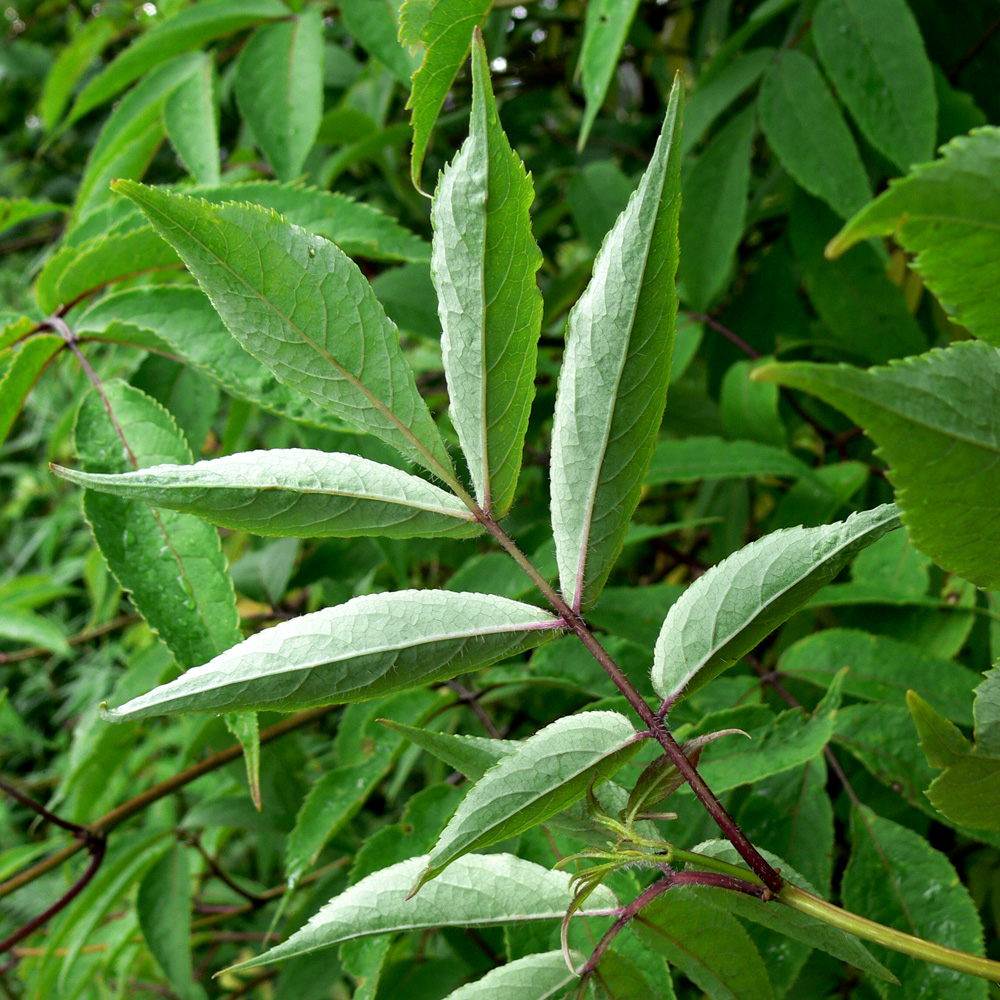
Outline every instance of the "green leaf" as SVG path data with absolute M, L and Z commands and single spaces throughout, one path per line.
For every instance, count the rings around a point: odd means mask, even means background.
M 188 862 L 188 851 L 176 841 L 146 873 L 139 886 L 136 907 L 140 927 L 147 944 L 174 990 L 181 997 L 197 997 L 204 994 L 192 981 L 192 962 L 190 937 L 192 886 Z
M 761 123 L 769 143 L 783 166 L 797 183 L 812 194 L 827 202 L 840 216 L 847 218 L 862 207 L 870 198 L 870 186 L 855 143 L 835 101 L 812 60 L 796 50 L 788 50 L 777 57 L 763 79 L 759 101 Z
M 96 475 L 55 467 L 56 473 L 89 489 L 197 515 L 223 527 L 264 535 L 308 537 L 375 535 L 390 537 L 469 537 L 483 530 L 462 502 L 444 490 L 400 470 L 353 455 L 301 449 L 274 449 L 233 455 L 189 465 L 163 465 L 120 475 Z
M 0 638 L 16 643 L 32 646 L 39 646 L 59 655 L 68 656 L 71 652 L 64 630 L 55 622 L 32 611 L 23 609 L 0 609 Z
M 261 709 L 291 711 L 322 704 L 338 704 L 363 701 L 397 691 L 444 680 L 529 649 L 555 635 L 562 623 L 542 610 L 498 597 L 427 590 L 368 595 L 283 623 L 255 635 L 211 661 L 106 714 L 112 722 L 178 712 L 210 712 Z
M 813 14 L 812 33 L 820 58 L 839 95 L 869 142 L 903 170 L 932 156 L 936 132 L 937 104 L 932 70 L 916 20 L 905 0 L 823 0 Z
M 678 273 L 685 299 L 694 310 L 704 311 L 722 289 L 733 267 L 735 254 L 744 230 L 750 174 L 750 160 L 755 129 L 755 112 L 752 106 L 731 119 L 718 133 L 684 176 L 679 227 L 680 244 L 683 248 Z
M 852 810 L 851 825 L 853 849 L 841 886 L 845 908 L 905 932 L 976 955 L 984 954 L 982 930 L 975 906 L 948 859 L 911 830 L 880 817 L 862 805 Z M 898 978 L 902 986 L 901 995 L 946 1000 L 985 1000 L 988 992 L 986 981 L 932 964 L 914 960 L 897 952 L 872 944 L 873 951 Z
M 588 788 L 611 777 L 643 747 L 631 722 L 616 712 L 585 712 L 556 720 L 519 745 L 513 753 L 505 756 L 470 789 L 428 856 L 428 865 L 413 888 L 414 893 L 464 854 L 506 840 L 542 822 L 584 797 Z
M 389 719 L 380 719 L 382 724 L 438 758 L 473 781 L 479 781 L 486 773 L 503 759 L 518 750 L 522 744 L 516 741 L 435 732 L 410 726 Z
M 437 0 L 424 16 L 419 16 L 419 37 L 425 46 L 425 52 L 420 66 L 413 76 L 412 87 L 406 107 L 412 111 L 413 146 L 411 156 L 411 180 L 419 190 L 421 168 L 431 133 L 447 94 L 459 69 L 468 56 L 474 29 L 481 27 L 494 0 Z M 401 23 L 401 38 L 404 32 L 411 45 L 413 29 L 404 19 Z
M 789 478 L 811 478 L 811 469 L 784 449 L 754 441 L 739 440 L 729 441 L 712 437 L 691 437 L 683 439 L 663 439 L 656 445 L 645 481 L 647 486 L 717 479 L 775 476 Z
M 86 85 L 78 96 L 65 125 L 71 124 L 92 109 L 108 101 L 127 86 L 154 67 L 179 53 L 197 49 L 209 41 L 231 34 L 264 21 L 285 18 L 291 13 L 279 0 L 201 0 L 197 4 L 179 11 L 174 17 L 154 27 L 124 50 Z
M 565 996 L 564 990 L 579 978 L 567 968 L 566 959 L 561 949 L 549 952 L 532 954 L 513 961 L 494 969 L 481 978 L 465 985 L 447 995 L 443 1000 L 508 1000 L 515 997 L 519 1000 L 546 1000 Z M 570 952 L 575 965 L 578 969 L 586 959 L 580 952 Z M 602 962 L 602 974 L 606 971 Z
M 258 29 L 242 51 L 236 71 L 235 91 L 239 108 L 252 135 L 279 179 L 287 181 L 298 177 L 318 131 L 323 109 L 323 75 L 324 43 L 321 7 L 312 4 L 294 17 Z
M 768 903 L 747 895 L 706 887 L 699 887 L 692 890 L 698 897 L 741 918 L 753 921 L 851 964 L 856 968 L 885 981 L 894 982 L 895 978 L 889 970 L 873 957 L 866 947 L 854 936 L 799 911 L 772 902 Z M 715 840 L 698 844 L 692 851 L 724 860 L 732 864 L 742 865 L 741 859 L 731 844 L 723 840 Z M 780 857 L 767 850 L 762 850 L 762 854 L 770 864 L 780 870 L 784 879 L 811 893 L 822 897 L 808 881 Z M 698 867 L 688 864 L 689 870 Z
M 550 870 L 508 854 L 469 855 L 456 861 L 448 871 L 412 900 L 406 901 L 408 891 L 428 860 L 426 856 L 415 857 L 366 876 L 321 908 L 308 923 L 270 951 L 232 968 L 248 969 L 308 953 L 351 939 L 402 931 L 446 926 L 477 927 L 532 921 L 561 919 L 572 899 L 569 874 Z M 616 906 L 614 895 L 602 885 L 590 898 L 591 907 L 578 911 L 579 916 Z
M 124 181 L 119 189 L 139 205 L 161 235 L 175 247 L 198 280 L 229 329 L 244 348 L 269 367 L 276 378 L 363 429 L 381 437 L 446 481 L 455 483 L 450 459 L 399 347 L 397 329 L 385 315 L 370 286 L 357 267 L 333 244 L 301 229 L 260 208 L 230 204 L 220 207 Z
M 787 434 L 779 412 L 779 391 L 776 386 L 753 381 L 752 371 L 761 363 L 767 363 L 763 359 L 753 360 L 748 359 L 731 364 L 723 377 L 721 389 L 720 412 L 724 433 L 731 439 L 747 439 L 776 447 L 784 452 L 787 442 Z
M 419 61 L 404 49 L 398 38 L 395 7 L 399 5 L 390 0 L 342 0 L 339 6 L 341 16 L 348 33 L 359 41 L 362 47 L 384 65 L 403 86 L 409 87 L 411 77 L 418 67 Z
M 865 547 L 900 524 L 896 505 L 889 504 L 851 515 L 846 521 L 812 528 L 787 528 L 757 539 L 706 572 L 692 584 L 669 610 L 656 645 L 652 675 L 653 688 L 665 699 L 678 699 L 698 690 L 738 660 L 799 609 Z
M 927 797 L 936 809 L 954 824 L 978 830 L 1000 830 L 1000 760 L 993 758 L 983 758 L 970 755 L 949 765 L 945 771 L 931 783 L 926 792 Z
M 831 240 L 826 253 L 834 258 L 858 242 L 876 236 L 892 235 L 914 258 L 912 265 L 952 318 L 975 335 L 1000 345 L 1000 270 L 997 229 L 1000 219 L 1000 128 L 985 127 L 956 138 L 942 148 L 942 158 L 917 168 L 904 178 L 890 182 L 889 189 L 864 208 Z
M 774 995 L 764 962 L 746 931 L 736 920 L 707 901 L 685 890 L 666 892 L 641 911 L 632 924 L 641 940 L 661 953 L 713 1000 L 773 1000 Z
M 973 746 L 964 736 L 957 726 L 934 708 L 915 691 L 908 691 L 906 697 L 906 701 L 916 726 L 921 745 L 930 766 L 942 769 L 962 760 L 972 752 Z
M 594 264 L 593 278 L 569 316 L 566 349 L 559 381 L 552 438 L 551 483 L 553 528 L 563 597 L 577 610 L 587 608 L 595 602 L 620 552 L 628 526 L 639 499 L 665 405 L 676 311 L 674 279 L 678 256 L 677 232 L 680 188 L 680 84 L 675 82 L 660 137 L 641 183 L 608 236 Z
M 185 167 L 199 184 L 214 185 L 220 182 L 220 153 L 218 137 L 218 117 L 214 63 L 207 59 L 199 68 L 173 90 L 164 104 L 164 123 L 167 134 Z
M 907 689 L 913 689 L 941 706 L 948 718 L 969 725 L 972 720 L 971 692 L 978 678 L 974 672 L 961 665 L 924 651 L 916 646 L 887 637 L 851 629 L 828 629 L 800 640 L 784 652 L 778 664 L 779 671 L 825 689 L 834 675 L 847 665 L 850 669 L 844 680 L 845 694 L 868 701 L 904 705 Z
M 101 54 L 118 32 L 113 18 L 105 16 L 91 18 L 74 30 L 68 44 L 61 50 L 46 77 L 38 105 L 39 113 L 47 131 L 51 132 L 59 121 L 75 86 L 97 56 Z
M 8 229 L 35 218 L 57 212 L 65 212 L 65 206 L 47 201 L 42 201 L 25 198 L 0 198 L 0 234 Z
M 171 511 L 156 511 L 140 503 L 88 491 L 84 497 L 84 510 L 102 554 L 114 574 L 151 627 L 158 633 L 183 668 L 202 663 L 241 640 L 235 596 L 216 530 L 196 517 Z M 138 390 L 118 381 L 104 383 L 104 391 L 114 422 L 96 392 L 84 397 L 76 422 L 76 447 L 84 470 L 95 472 L 117 472 L 169 462 L 191 462 L 191 453 L 168 411 Z
M 586 103 L 578 143 L 578 150 L 582 150 L 605 97 L 638 6 L 638 0 L 591 0 L 586 9 L 583 42 L 577 71 L 582 78 L 582 84 Z
M 433 202 L 434 241 L 431 273 L 438 296 L 442 330 L 442 354 L 448 384 L 452 420 L 467 460 L 480 506 L 499 520 L 507 513 L 514 495 L 533 395 L 543 301 L 535 277 L 543 258 L 531 234 L 529 211 L 533 198 L 532 182 L 502 131 L 491 86 L 486 54 L 481 37 L 477 35 L 472 54 L 473 97 L 469 137 L 442 175 Z
M 9 364 L 0 379 L 0 444 L 6 439 L 23 404 L 24 400 L 47 365 L 65 345 L 63 338 L 54 334 L 38 334 L 27 338 L 14 352 Z
M 976 746 L 979 752 L 993 756 L 1000 756 L 1000 668 L 995 666 L 986 673 L 985 678 L 976 689 L 974 709 Z
M 864 370 L 804 363 L 770 366 L 756 370 L 755 377 L 807 391 L 847 414 L 879 445 L 879 453 L 889 464 L 888 476 L 894 488 L 913 545 L 943 567 L 986 589 L 1000 586 L 1000 482 L 996 461 L 1000 448 L 1000 423 L 987 401 L 1000 376 L 1000 351 L 984 343 L 968 341 L 891 364 L 887 367 Z

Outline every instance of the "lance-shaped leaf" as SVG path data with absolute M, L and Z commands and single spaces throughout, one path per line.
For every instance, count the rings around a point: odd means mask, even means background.
M 9 351 L 0 356 L 0 364 L 6 364 L 6 368 L 0 378 L 0 444 L 5 440 L 29 392 L 46 366 L 65 345 L 63 338 L 54 334 L 39 334 L 30 337 L 17 347 L 11 356 Z
M 378 435 L 446 481 L 455 482 L 450 459 L 399 346 L 398 333 L 356 265 L 332 243 L 288 223 L 274 213 L 250 205 L 216 205 L 124 181 L 116 187 L 138 204 L 161 235 L 176 248 L 239 343 L 272 370 L 277 378 L 362 429 Z
M 618 555 L 639 498 L 665 405 L 676 311 L 674 280 L 678 258 L 677 236 L 680 182 L 680 84 L 675 82 L 660 137 L 644 177 L 608 236 L 595 262 L 592 279 L 569 317 L 566 350 L 559 382 L 553 429 L 551 471 L 552 518 L 563 597 L 576 609 L 589 607 L 599 594 Z
M 38 105 L 38 111 L 47 132 L 51 132 L 61 116 L 76 84 L 94 60 L 114 38 L 119 29 L 112 17 L 91 17 L 74 30 L 68 44 L 61 50 L 46 77 Z
M 237 101 L 250 131 L 280 180 L 291 180 L 299 175 L 317 134 L 322 114 L 324 42 L 321 7 L 314 5 L 305 7 L 296 17 L 259 28 L 243 50 L 236 70 L 235 89 Z
M 450 926 L 476 927 L 544 920 L 560 920 L 572 899 L 569 874 L 551 870 L 505 853 L 464 857 L 414 899 L 406 900 L 409 888 L 426 863 L 427 856 L 415 857 L 368 875 L 329 902 L 288 939 L 262 955 L 233 968 L 248 969 L 316 951 L 347 940 L 402 931 Z M 602 885 L 590 898 L 588 907 L 577 913 L 582 916 L 618 905 L 613 893 Z
M 218 184 L 220 179 L 220 153 L 218 137 L 217 83 L 214 62 L 206 59 L 199 68 L 173 90 L 164 104 L 164 122 L 167 133 L 178 155 L 190 174 L 201 184 Z
M 422 729 L 391 720 L 381 719 L 382 724 L 443 761 L 472 780 L 478 780 L 503 758 L 512 754 L 522 745 L 517 741 L 443 733 Z
M 900 524 L 898 507 L 889 504 L 854 514 L 844 521 L 812 528 L 799 527 L 780 530 L 760 538 L 713 567 L 691 585 L 669 610 L 655 647 L 652 680 L 656 692 L 666 699 L 692 694 L 745 655 L 837 575 L 858 552 Z
M 374 535 L 393 537 L 468 537 L 482 530 L 466 507 L 457 497 L 423 480 L 392 467 L 349 454 L 329 453 L 306 449 L 277 449 L 238 454 L 188 465 L 163 465 L 119 475 L 101 475 L 54 467 L 57 474 L 90 489 L 194 514 L 221 526 L 262 535 L 308 537 Z
M 306 615 L 262 632 L 181 677 L 106 713 L 113 722 L 175 712 L 212 712 L 255 709 L 291 711 L 322 704 L 363 701 L 413 687 L 444 680 L 526 650 L 557 634 L 562 622 L 538 608 L 499 597 L 476 594 L 412 590 L 358 597 L 340 606 Z
M 888 472 L 913 545 L 945 569 L 958 573 L 982 588 L 1000 587 L 1000 409 L 993 403 L 1000 372 L 1000 349 L 981 342 L 965 341 L 882 367 L 862 370 L 849 367 L 801 363 L 768 366 L 757 371 L 754 376 L 807 391 L 847 414 L 879 445 L 879 454 L 890 465 Z
M 420 19 L 419 38 L 425 46 L 423 61 L 414 75 L 407 108 L 412 110 L 413 146 L 411 154 L 411 179 L 419 190 L 421 168 L 431 133 L 447 94 L 460 67 L 468 55 L 473 31 L 482 25 L 494 0 L 435 0 L 426 17 Z M 412 41 L 412 22 L 402 29 Z
M 614 712 L 587 712 L 559 719 L 522 743 L 515 752 L 503 758 L 480 779 L 465 797 L 429 855 L 428 864 L 414 888 L 415 892 L 464 854 L 510 838 L 547 819 L 583 797 L 590 786 L 612 777 L 643 745 L 626 717 Z
M 529 210 L 533 197 L 532 183 L 500 126 L 482 38 L 477 32 L 472 55 L 473 97 L 469 137 L 442 175 L 432 207 L 434 234 L 432 269 L 443 333 L 441 342 L 453 422 L 466 457 L 480 505 L 499 519 L 506 514 L 514 495 L 532 398 L 543 303 L 534 276 L 543 259 L 532 237 Z
M 890 182 L 890 188 L 861 210 L 827 246 L 827 255 L 838 256 L 857 243 L 875 236 L 892 235 L 914 257 L 913 265 L 950 316 L 977 336 L 1000 346 L 1000 128 L 984 127 L 950 141 L 942 150 L 942 158 L 916 168 L 907 177 Z
M 46 201 L 37 201 L 26 198 L 0 198 L 0 233 L 12 227 L 41 216 L 59 212 L 65 212 L 65 206 Z
M 691 437 L 682 439 L 666 439 L 659 442 L 654 450 L 645 482 L 647 486 L 698 481 L 704 479 L 743 478 L 768 475 L 791 478 L 812 478 L 812 470 L 784 449 L 755 441 L 741 440 L 725 440 L 714 437 Z
M 448 994 L 444 1000 L 504 1000 L 515 997 L 519 1000 L 547 1000 L 566 997 L 565 991 L 578 977 L 568 969 L 566 959 L 561 950 L 531 954 L 494 969 L 480 979 L 467 984 Z M 576 968 L 580 967 L 586 958 L 580 952 L 570 952 Z

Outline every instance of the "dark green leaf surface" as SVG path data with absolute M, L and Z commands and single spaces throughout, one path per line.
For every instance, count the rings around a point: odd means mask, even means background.
M 411 78 L 420 63 L 403 47 L 397 37 L 396 11 L 400 5 L 392 0 L 344 0 L 340 5 L 340 15 L 348 32 L 358 40 L 366 51 L 389 69 L 400 84 L 409 88 Z
M 899 511 L 891 504 L 853 515 L 845 521 L 813 528 L 789 528 L 767 535 L 741 549 L 697 579 L 670 609 L 657 642 L 652 675 L 653 687 L 664 699 L 692 694 L 738 660 L 802 606 L 866 546 L 899 525 Z
M 427 590 L 360 596 L 343 605 L 306 615 L 255 635 L 228 652 L 166 684 L 107 713 L 114 722 L 176 712 L 210 712 L 261 709 L 292 711 L 317 705 L 364 701 L 397 691 L 447 679 L 530 648 L 557 634 L 559 621 L 540 609 L 501 598 Z
M 308 923 L 279 945 L 235 968 L 248 969 L 325 948 L 343 941 L 406 930 L 446 926 L 475 927 L 530 921 L 561 919 L 572 898 L 569 873 L 550 870 L 508 854 L 470 855 L 460 859 L 409 902 L 405 898 L 427 861 L 427 856 L 418 856 L 369 875 L 326 904 Z M 616 905 L 614 896 L 607 888 L 599 887 L 579 915 Z
M 942 150 L 942 157 L 913 171 L 907 177 L 891 182 L 888 190 L 863 209 L 831 240 L 827 252 L 834 257 L 858 242 L 874 236 L 892 235 L 914 258 L 913 265 L 952 318 L 983 339 L 1000 345 L 1000 269 L 997 232 L 1000 216 L 1000 128 L 984 127 L 952 140 Z
M 358 268 L 333 244 L 290 224 L 271 212 L 251 206 L 227 205 L 221 207 L 125 182 L 119 188 L 141 207 L 158 231 L 179 251 L 237 341 L 272 370 L 277 378 L 366 431 L 377 434 L 445 480 L 453 481 L 450 458 L 400 350 L 395 325 L 388 319 Z
M 980 342 L 963 342 L 881 368 L 865 370 L 801 363 L 762 368 L 754 376 L 812 393 L 846 413 L 876 441 L 885 460 L 912 544 L 944 568 L 958 573 L 981 587 L 1000 587 L 1000 476 L 997 459 L 1000 452 L 1000 409 L 989 403 L 1000 375 L 1000 350 Z
M 162 465 L 117 476 L 88 474 L 57 467 L 57 473 L 90 489 L 198 515 L 220 526 L 265 535 L 307 537 L 373 535 L 392 537 L 469 537 L 483 530 L 462 502 L 446 491 L 397 469 L 356 456 L 303 449 L 276 449 L 233 455 L 189 465 Z
M 443 171 L 433 203 L 434 242 L 431 272 L 438 295 L 443 362 L 448 383 L 452 419 L 468 463 L 479 505 L 499 519 L 507 513 L 513 499 L 533 395 L 542 305 L 535 274 L 543 260 L 531 233 L 529 210 L 534 195 L 531 181 L 502 131 L 490 83 L 485 48 L 480 37 L 472 45 L 473 100 L 469 137 L 452 163 Z
M 683 439 L 666 439 L 659 442 L 655 448 L 645 480 L 647 486 L 675 483 L 693 482 L 704 479 L 748 478 L 759 476 L 776 476 L 796 479 L 811 477 L 810 468 L 783 449 L 754 441 L 739 440 L 731 441 L 710 437 L 692 437 Z
M 597 598 L 619 554 L 646 475 L 666 397 L 676 309 L 674 277 L 678 256 L 677 235 L 680 175 L 680 85 L 675 83 L 660 137 L 641 184 L 607 238 L 595 262 L 592 280 L 569 316 L 566 351 L 560 375 L 552 437 L 551 481 L 552 521 L 563 597 L 576 609 L 587 609 Z
M 925 51 L 918 24 L 905 0 L 823 0 L 813 15 L 812 34 L 825 69 L 867 140 L 902 170 L 932 157 L 936 130 L 937 107 L 932 68 Z
M 236 72 L 235 91 L 238 103 L 246 123 L 279 180 L 290 181 L 298 177 L 317 134 L 323 109 L 323 72 L 324 45 L 321 7 L 312 4 L 293 17 L 258 29 L 242 52 Z
M 787 171 L 804 189 L 827 202 L 841 217 L 846 218 L 858 211 L 870 198 L 870 186 L 855 143 L 834 99 L 813 62 L 799 51 L 789 50 L 779 55 L 763 78 L 759 103 L 762 127 L 772 148 Z
M 27 339 L 12 354 L 9 365 L 0 379 L 0 444 L 6 439 L 27 395 L 46 366 L 65 345 L 62 337 L 52 334 L 38 334 Z M 0 355 L 1 362 L 5 355 Z

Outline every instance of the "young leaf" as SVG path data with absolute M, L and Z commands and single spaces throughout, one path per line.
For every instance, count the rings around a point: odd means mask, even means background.
M 236 98 L 247 125 L 279 180 L 289 181 L 297 177 L 314 142 L 322 115 L 324 42 L 321 7 L 311 4 L 294 17 L 258 29 L 244 48 L 237 67 L 235 85 Z
M 923 938 L 978 955 L 983 955 L 983 935 L 976 907 L 948 859 L 911 830 L 880 817 L 864 806 L 853 808 L 851 820 L 853 851 L 843 878 L 841 891 L 845 907 L 869 918 Z M 872 944 L 875 953 L 902 983 L 901 995 L 926 997 L 935 1000 L 985 1000 L 988 993 L 986 981 L 929 963 L 916 961 L 899 953 Z
M 642 182 L 608 236 L 596 260 L 591 281 L 569 317 L 566 350 L 559 381 L 552 438 L 551 478 L 552 520 L 563 596 L 574 609 L 586 609 L 595 602 L 616 560 L 638 501 L 664 408 L 669 377 L 676 306 L 674 279 L 678 256 L 677 234 L 680 185 L 680 82 L 673 86 L 661 134 Z
M 60 350 L 66 346 L 62 337 L 54 334 L 38 334 L 28 338 L 15 350 L 0 380 L 0 445 L 6 439 L 25 399 L 44 369 Z
M 931 64 L 927 57 L 918 24 L 905 0 L 823 0 L 813 15 L 812 34 L 821 59 L 840 96 L 869 142 L 903 170 L 932 156 L 936 131 L 937 103 Z
M 605 97 L 638 6 L 638 0 L 593 0 L 587 5 L 583 40 L 578 68 L 581 77 L 586 102 L 577 148 L 582 151 Z
M 342 605 L 300 617 L 251 636 L 245 642 L 175 680 L 106 713 L 109 720 L 120 721 L 176 712 L 210 712 L 259 709 L 291 711 L 316 705 L 362 701 L 428 683 L 439 682 L 526 650 L 557 634 L 562 622 L 542 610 L 506 599 L 474 594 L 412 590 L 358 597 Z
M 153 28 L 126 48 L 106 67 L 88 82 L 77 98 L 64 127 L 70 125 L 89 111 L 109 100 L 131 83 L 164 61 L 180 53 L 197 49 L 207 42 L 265 21 L 289 17 L 290 9 L 278 0 L 202 0 L 197 4 L 179 11 L 175 16 Z
M 392 467 L 349 454 L 328 453 L 306 449 L 276 449 L 227 456 L 190 465 L 164 465 L 119 475 L 96 475 L 55 467 L 56 473 L 89 489 L 197 515 L 219 526 L 264 535 L 307 537 L 378 535 L 389 537 L 469 537 L 483 530 L 462 502 L 438 487 Z
M 286 222 L 272 212 L 250 206 L 229 204 L 220 207 L 124 181 L 118 189 L 136 202 L 191 269 L 229 329 L 244 348 L 272 369 L 277 378 L 366 431 L 376 434 L 451 484 L 455 484 L 450 459 L 400 349 L 396 326 L 386 317 L 369 284 L 357 268 L 335 245 Z
M 812 528 L 788 528 L 765 536 L 744 547 L 699 577 L 669 610 L 656 644 L 652 674 L 653 688 L 665 699 L 690 695 L 732 665 L 793 614 L 837 574 L 860 550 L 900 524 L 898 508 L 888 503 L 875 509 L 854 514 L 845 521 Z
M 192 891 L 187 850 L 176 841 L 146 873 L 139 886 L 136 907 L 140 927 L 149 949 L 163 970 L 174 991 L 182 998 L 195 998 L 202 994 L 192 981 L 192 963 L 190 934 Z
M 588 788 L 611 777 L 642 748 L 634 727 L 624 716 L 614 712 L 585 712 L 559 719 L 520 744 L 516 751 L 502 759 L 473 786 L 444 830 L 429 855 L 428 864 L 415 885 L 414 893 L 462 855 L 507 839 L 527 830 L 584 797 Z
M 645 480 L 647 486 L 718 479 L 775 476 L 795 479 L 812 477 L 812 470 L 784 449 L 754 441 L 741 440 L 729 441 L 712 437 L 691 437 L 682 439 L 663 439 L 656 445 Z
M 998 165 L 1000 161 L 1000 128 L 986 127 L 956 138 L 942 148 L 942 158 L 917 168 L 904 178 L 890 182 L 889 188 L 852 218 L 827 246 L 827 255 L 834 257 L 869 237 L 892 235 L 914 257 L 913 266 L 952 318 L 978 336 L 1000 346 L 1000 263 L 998 227 Z
M 420 18 L 419 39 L 425 46 L 425 53 L 420 66 L 413 76 L 411 92 L 406 107 L 412 111 L 413 146 L 411 154 L 411 180 L 419 190 L 421 168 L 431 133 L 447 94 L 461 65 L 468 56 L 474 29 L 481 27 L 494 0 L 436 0 L 424 18 Z M 412 28 L 408 28 L 408 37 L 412 40 Z
M 218 121 L 215 68 L 211 60 L 206 60 L 199 68 L 173 90 L 164 104 L 164 123 L 168 137 L 188 171 L 199 184 L 214 185 L 220 182 L 220 154 L 218 136 Z
M 367 876 L 330 901 L 288 939 L 262 955 L 232 968 L 248 969 L 308 953 L 351 939 L 409 930 L 447 926 L 476 927 L 532 921 L 561 919 L 572 899 L 569 874 L 550 870 L 508 854 L 469 855 L 456 861 L 448 871 L 412 900 L 406 900 L 408 891 L 428 860 L 426 856 L 415 857 Z M 601 885 L 590 898 L 588 907 L 578 912 L 581 917 L 617 905 L 612 892 Z
M 679 276 L 686 301 L 696 310 L 705 310 L 723 286 L 732 267 L 735 254 L 743 233 L 750 176 L 750 160 L 755 129 L 755 111 L 749 108 L 727 122 L 684 176 L 679 227 L 680 244 L 684 249 L 679 264 Z
M 519 1000 L 547 1000 L 565 997 L 565 991 L 578 977 L 567 968 L 566 959 L 561 949 L 549 952 L 532 954 L 515 960 L 494 969 L 481 978 L 465 985 L 447 995 L 443 1000 L 504 1000 L 515 997 Z M 586 959 L 580 952 L 570 952 L 576 967 L 580 967 Z M 602 973 L 606 970 L 602 962 Z
M 967 340 L 883 367 L 865 370 L 807 363 L 768 366 L 755 371 L 755 377 L 807 391 L 847 414 L 871 436 L 890 467 L 888 471 L 913 545 L 945 569 L 959 573 L 980 587 L 1000 587 L 1000 477 L 996 463 L 1000 449 L 1000 424 L 996 409 L 988 402 L 1000 376 L 1000 350 L 984 343 Z
M 841 217 L 847 218 L 860 209 L 870 198 L 870 185 L 856 146 L 835 102 L 813 61 L 797 50 L 789 50 L 780 54 L 764 77 L 759 100 L 762 127 L 772 148 L 787 171 L 804 189 L 827 202 Z
M 534 277 L 543 259 L 532 236 L 529 210 L 533 197 L 532 183 L 500 127 L 483 40 L 477 31 L 472 54 L 473 98 L 469 137 L 441 177 L 433 202 L 434 241 L 431 273 L 437 291 L 442 329 L 442 354 L 448 384 L 452 419 L 468 462 L 479 504 L 498 519 L 506 514 L 514 497 L 533 391 L 543 302 Z

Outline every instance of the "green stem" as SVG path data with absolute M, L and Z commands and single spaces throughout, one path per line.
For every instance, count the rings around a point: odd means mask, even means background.
M 925 940 L 849 912 L 787 882 L 777 896 L 778 900 L 788 906 L 856 936 L 910 956 L 950 969 L 1000 983 L 1000 963 L 984 957 L 972 955 L 947 946 Z

